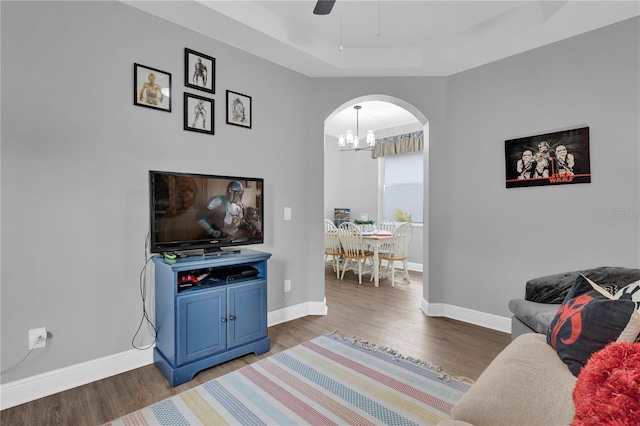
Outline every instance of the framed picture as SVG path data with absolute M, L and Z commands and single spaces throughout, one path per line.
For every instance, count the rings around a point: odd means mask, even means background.
M 185 48 L 185 86 L 195 89 L 202 90 L 214 94 L 215 92 L 215 58 L 200 53 L 187 48 Z
M 198 132 L 213 135 L 214 133 L 214 101 L 215 100 L 184 92 L 184 130 Z
M 589 144 L 589 127 L 574 129 L 509 140 L 505 140 L 506 188 L 583 183 L 591 183 Z
M 171 94 L 171 74 L 154 68 L 134 63 L 134 105 L 146 107 L 168 112 L 171 112 L 172 105 Z
M 252 97 L 228 90 L 226 92 L 226 110 L 227 116 L 226 120 L 227 124 L 235 125 L 248 128 L 252 128 Z

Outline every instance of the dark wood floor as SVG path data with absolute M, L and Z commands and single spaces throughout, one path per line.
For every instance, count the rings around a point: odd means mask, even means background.
M 420 309 L 422 297 L 422 274 L 411 273 L 412 283 L 396 280 L 396 287 L 392 289 L 388 280 L 382 279 L 377 289 L 366 278 L 360 286 L 356 276 L 349 272 L 342 281 L 337 280 L 330 267 L 326 269 L 326 294 L 328 315 L 306 317 L 270 327 L 268 331 L 272 344 L 271 351 L 260 356 L 251 354 L 198 373 L 192 381 L 176 387 L 170 386 L 153 364 L 2 411 L 0 417 L 2 426 L 27 425 L 99 425 L 191 388 L 270 355 L 332 331 L 394 348 L 404 355 L 431 362 L 453 376 L 464 376 L 475 380 L 491 361 L 510 341 L 510 335 L 449 319 L 426 317 Z

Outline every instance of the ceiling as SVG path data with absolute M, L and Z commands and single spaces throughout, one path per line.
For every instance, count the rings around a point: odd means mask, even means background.
M 308 76 L 315 77 L 380 76 L 447 76 L 639 15 L 640 4 L 637 0 L 609 1 L 573 0 L 569 1 L 511 0 L 486 1 L 480 0 L 461 1 L 403 0 L 337 0 L 330 15 L 319 16 L 312 13 L 317 0 L 233 0 L 199 0 L 157 1 L 123 0 L 127 4 Z
M 330 15 L 319 16 L 312 13 L 317 0 L 233 0 L 194 0 L 160 1 L 121 0 L 129 5 L 310 77 L 423 76 L 447 76 L 640 15 L 639 0 L 613 1 L 572 0 L 568 1 L 454 0 L 337 0 Z M 367 115 L 376 115 L 379 119 L 406 120 L 393 114 L 402 108 L 381 112 L 382 105 L 363 105 L 361 112 L 361 134 L 367 129 Z M 350 120 L 355 120 L 355 111 L 350 107 L 332 121 L 337 126 L 335 131 L 327 129 L 327 133 L 333 135 Z

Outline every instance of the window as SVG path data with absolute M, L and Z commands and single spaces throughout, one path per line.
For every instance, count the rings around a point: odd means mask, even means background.
M 384 158 L 383 209 L 383 216 L 385 221 L 406 221 L 414 223 L 423 223 L 423 186 L 423 152 L 413 152 L 391 156 Z

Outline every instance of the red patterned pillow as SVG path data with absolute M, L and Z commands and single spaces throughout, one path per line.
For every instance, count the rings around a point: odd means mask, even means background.
M 573 393 L 573 397 L 575 408 L 575 414 L 572 426 L 631 425 L 640 424 L 640 343 L 619 342 L 610 344 L 592 356 L 579 374 Z
M 581 274 L 576 280 L 554 318 L 547 333 L 547 341 L 557 352 L 560 358 L 575 376 L 579 375 L 580 370 L 593 353 L 603 348 L 610 342 L 621 341 L 633 342 L 640 333 L 640 318 L 639 303 L 627 298 L 617 299 L 602 288 Z

